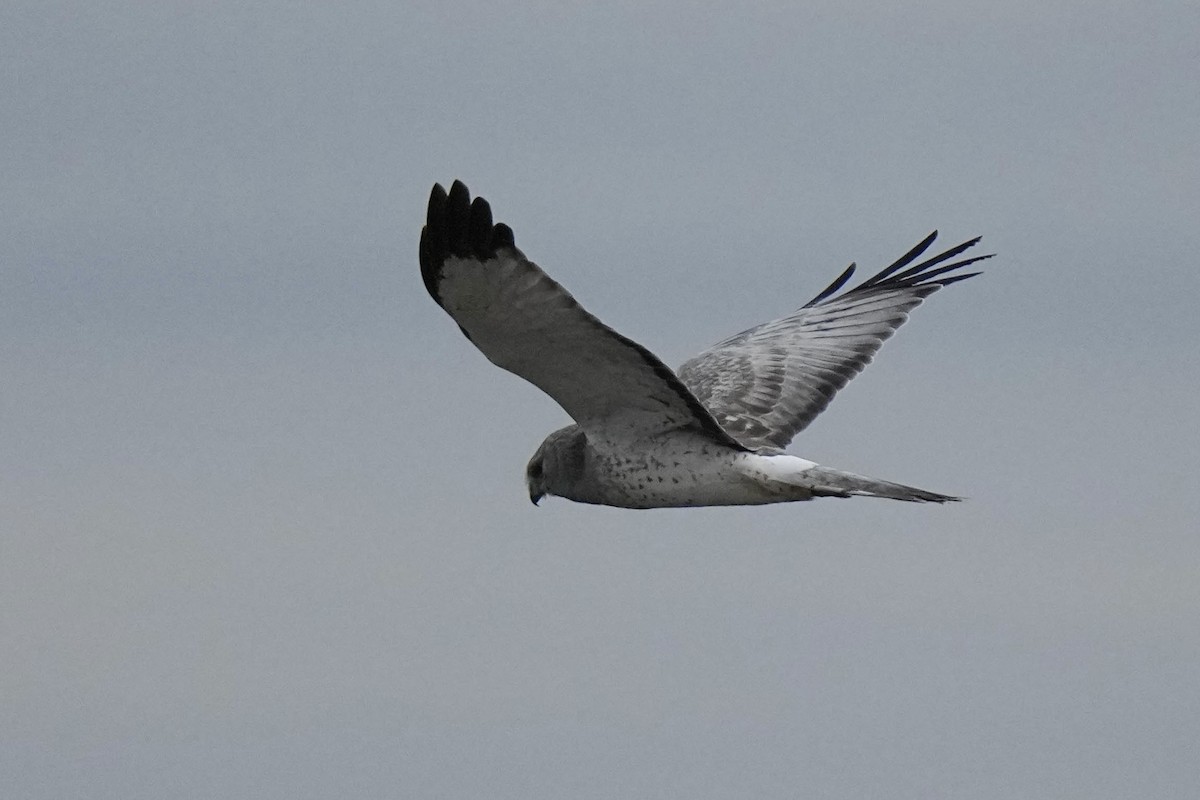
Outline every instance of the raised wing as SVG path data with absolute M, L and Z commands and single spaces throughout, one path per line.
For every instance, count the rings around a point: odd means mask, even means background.
M 708 409 L 727 432 L 751 449 L 783 448 L 827 406 L 834 394 L 869 363 L 880 347 L 907 319 L 909 312 L 942 287 L 980 273 L 954 272 L 991 256 L 985 255 L 947 263 L 979 241 L 974 239 L 910 267 L 930 246 L 938 234 L 934 232 L 894 263 L 855 288 L 837 295 L 856 270 L 854 263 L 815 298 L 792 314 L 733 336 L 685 363 L 678 372 L 679 378 Z
M 511 229 L 505 224 L 493 224 L 490 206 L 481 198 L 472 199 L 466 186 L 455 180 L 448 195 L 440 185 L 433 186 L 420 243 L 421 272 L 428 291 L 483 354 L 496 365 L 531 382 L 552 397 L 584 429 L 593 445 L 602 448 L 614 438 L 639 437 L 682 428 L 696 429 L 729 446 L 743 448 L 725 432 L 668 367 L 645 348 L 609 328 L 588 312 L 564 289 L 517 249 Z

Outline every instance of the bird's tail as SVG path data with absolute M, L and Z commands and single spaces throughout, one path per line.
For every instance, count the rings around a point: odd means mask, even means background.
M 960 497 L 941 494 L 901 484 L 874 479 L 834 469 L 818 466 L 807 471 L 805 478 L 811 483 L 814 495 L 843 497 L 856 496 L 876 497 L 913 502 L 929 502 L 940 503 L 961 501 Z
M 740 464 L 742 472 L 756 479 L 776 485 L 782 484 L 806 491 L 808 497 L 842 497 L 861 496 L 876 497 L 913 502 L 928 502 L 941 503 L 959 501 L 963 498 L 928 491 L 914 487 L 875 479 L 826 467 L 791 455 L 764 455 L 746 454 Z

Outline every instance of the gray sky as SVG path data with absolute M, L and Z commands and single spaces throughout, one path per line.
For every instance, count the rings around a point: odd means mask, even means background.
M 1200 492 L 1200 315 L 1200 6 L 1141 1 L 1100 3 L 766 4 L 376 3 L 7 3 L 0 10 L 4 145 L 0 165 L 0 779 L 11 798 L 97 798 L 1194 798 L 1200 789 Z M 937 295 L 791 449 L 825 464 L 971 498 L 954 508 L 833 500 L 776 507 L 630 512 L 552 501 L 533 509 L 522 486 L 525 460 L 565 415 L 534 388 L 486 363 L 428 297 L 417 274 L 417 239 L 430 184 L 458 177 L 489 200 L 526 252 L 602 318 L 675 365 L 718 339 L 804 303 L 853 259 L 867 269 L 888 263 L 936 226 L 949 245 L 979 233 L 996 257 L 983 276 Z

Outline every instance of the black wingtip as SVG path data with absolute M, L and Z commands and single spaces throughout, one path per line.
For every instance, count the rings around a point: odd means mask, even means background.
M 487 258 L 492 251 L 493 232 L 494 228 L 490 206 L 486 200 L 481 197 L 476 197 L 470 205 L 467 240 L 473 254 L 481 258 Z
M 447 193 L 440 183 L 435 183 L 431 191 L 427 211 L 426 224 L 431 225 L 441 218 L 444 213 L 445 206 L 447 199 Z
M 455 179 L 448 193 L 440 183 L 435 183 L 430 194 L 425 224 L 421 234 L 419 253 L 422 276 L 429 294 L 441 304 L 438 288 L 442 264 L 452 256 L 463 258 L 474 257 L 484 261 L 494 257 L 500 248 L 516 249 L 512 229 L 507 225 L 493 223 L 490 205 L 481 196 L 472 200 L 467 186 L 460 180 Z
M 928 287 L 930 291 L 973 277 L 982 273 L 948 274 L 995 256 L 990 254 L 963 259 L 943 266 L 939 266 L 978 244 L 983 237 L 975 237 L 915 265 L 910 266 L 929 249 L 938 236 L 938 231 L 934 230 L 897 260 L 882 270 L 856 286 L 842 293 L 839 298 L 876 290 Z M 819 294 L 802 307 L 807 308 L 821 304 L 831 299 L 844 286 L 855 271 L 855 265 L 851 264 L 844 272 Z
M 856 270 L 856 263 L 851 263 L 834 281 L 811 300 L 802 307 L 806 308 L 811 307 L 820 303 L 841 289 L 849 280 Z
M 965 259 L 943 266 L 939 266 L 979 243 L 983 237 L 975 237 L 912 266 L 908 266 L 926 252 L 939 233 L 935 230 L 898 260 L 862 283 L 846 292 L 843 296 L 875 290 L 926 287 L 942 287 L 979 274 L 979 272 L 955 275 L 947 274 L 994 256 L 990 254 Z
M 492 234 L 492 245 L 497 250 L 504 248 L 515 249 L 515 238 L 512 230 L 507 224 L 499 223 L 494 226 Z

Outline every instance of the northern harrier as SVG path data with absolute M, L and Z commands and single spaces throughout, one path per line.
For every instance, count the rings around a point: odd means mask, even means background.
M 548 435 L 527 465 L 527 485 L 534 504 L 547 493 L 580 502 L 635 508 L 760 504 L 859 495 L 938 504 L 959 498 L 834 470 L 783 452 L 783 448 L 826 407 L 834 394 L 862 369 L 917 305 L 944 286 L 977 275 L 960 270 L 989 256 L 952 260 L 979 241 L 978 237 L 914 265 L 934 241 L 936 231 L 887 268 L 852 289 L 838 293 L 856 270 L 853 264 L 816 297 L 794 312 L 726 339 L 672 371 L 646 348 L 614 331 L 592 315 L 516 247 L 511 228 L 493 222 L 489 204 L 455 180 L 448 194 L 440 184 L 433 187 L 420 243 L 421 272 L 428 291 L 488 360 L 538 386 L 559 403 L 576 423 Z

